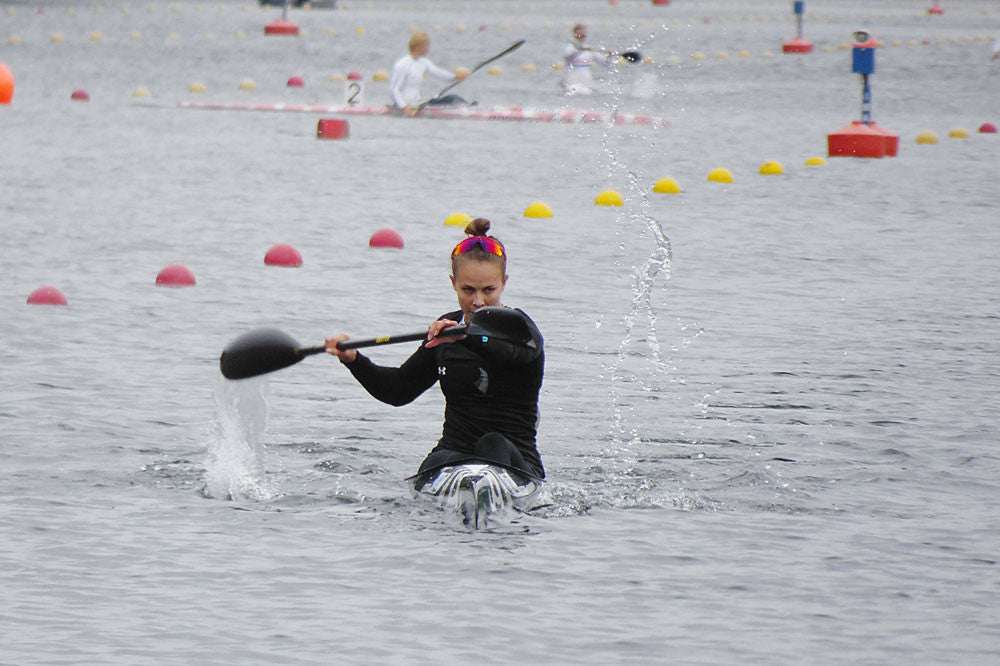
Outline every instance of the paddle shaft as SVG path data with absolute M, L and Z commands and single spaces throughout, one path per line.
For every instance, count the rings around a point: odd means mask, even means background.
M 338 349 L 344 351 L 348 350 L 382 345 L 424 340 L 427 336 L 427 331 L 354 340 L 341 341 L 337 345 Z M 461 335 L 466 332 L 467 325 L 457 325 L 443 329 L 439 335 L 448 337 Z M 325 352 L 325 346 L 318 346 L 298 350 L 298 354 L 302 357 Z
M 487 65 L 507 55 L 517 49 L 524 44 L 525 40 L 519 40 L 503 51 L 476 65 L 469 73 L 470 75 Z M 445 87 L 433 98 L 419 105 L 418 110 L 423 108 L 433 100 L 439 98 L 463 81 L 456 80 Z

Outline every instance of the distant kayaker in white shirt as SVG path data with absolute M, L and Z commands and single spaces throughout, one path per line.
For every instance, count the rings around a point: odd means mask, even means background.
M 593 64 L 608 65 L 610 61 L 610 55 L 594 51 L 591 47 L 586 45 L 587 29 L 585 25 L 577 24 L 573 29 L 574 42 L 568 45 L 564 53 L 564 72 L 562 86 L 567 94 L 589 94 L 595 91 L 592 70 Z
M 412 34 L 409 43 L 409 54 L 401 58 L 395 63 L 390 79 L 390 88 L 394 105 L 406 115 L 416 115 L 422 102 L 420 89 L 423 78 L 428 74 L 445 81 L 463 81 L 468 74 L 461 70 L 453 74 L 435 65 L 426 55 L 429 50 L 430 40 L 426 32 L 417 31 Z M 433 105 L 447 103 L 447 99 L 455 100 L 458 96 L 448 96 L 440 99 L 432 100 Z

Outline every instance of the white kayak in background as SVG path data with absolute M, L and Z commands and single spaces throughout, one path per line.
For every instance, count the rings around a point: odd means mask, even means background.
M 471 462 L 447 466 L 411 477 L 416 495 L 431 498 L 444 510 L 457 514 L 464 525 L 473 529 L 480 529 L 506 523 L 517 513 L 532 509 L 542 485 L 540 480 L 532 479 L 498 465 L 481 462 Z

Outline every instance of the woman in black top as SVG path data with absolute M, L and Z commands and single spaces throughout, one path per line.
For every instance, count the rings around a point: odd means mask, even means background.
M 378 366 L 356 350 L 340 351 L 335 345 L 349 337 L 344 334 L 325 340 L 326 351 L 338 357 L 371 395 L 381 401 L 397 406 L 409 403 L 439 380 L 446 402 L 442 437 L 420 466 L 421 472 L 452 464 L 473 460 L 483 460 L 514 468 L 531 477 L 544 478 L 544 469 L 536 445 L 539 391 L 542 383 L 544 367 L 543 339 L 536 326 L 526 314 L 517 309 L 531 332 L 532 340 L 523 345 L 475 335 L 456 337 L 438 336 L 445 327 L 468 322 L 478 308 L 498 305 L 507 279 L 505 249 L 497 239 L 487 235 L 490 225 L 488 220 L 477 218 L 466 227 L 467 238 L 455 246 L 451 258 L 452 269 L 451 282 L 457 294 L 460 310 L 443 315 L 429 326 L 427 340 L 399 367 Z

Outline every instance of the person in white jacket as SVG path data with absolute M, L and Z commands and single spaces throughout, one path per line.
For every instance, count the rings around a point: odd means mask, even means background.
M 573 29 L 574 42 L 568 45 L 564 53 L 564 72 L 562 86 L 567 94 L 589 94 L 594 92 L 594 84 L 592 72 L 593 65 L 598 64 L 606 66 L 610 61 L 610 55 L 605 53 L 596 51 L 585 43 L 587 35 L 587 29 L 585 25 L 577 24 Z
M 409 54 L 401 58 L 395 63 L 390 79 L 390 89 L 394 105 L 406 115 L 416 115 L 422 102 L 420 89 L 424 75 L 430 75 L 445 81 L 463 81 L 468 74 L 461 70 L 453 74 L 435 65 L 426 55 L 429 50 L 430 42 L 429 37 L 425 32 L 417 31 L 411 35 L 409 46 Z M 436 104 L 448 103 L 442 98 L 430 102 Z M 451 98 L 458 96 L 447 96 Z

